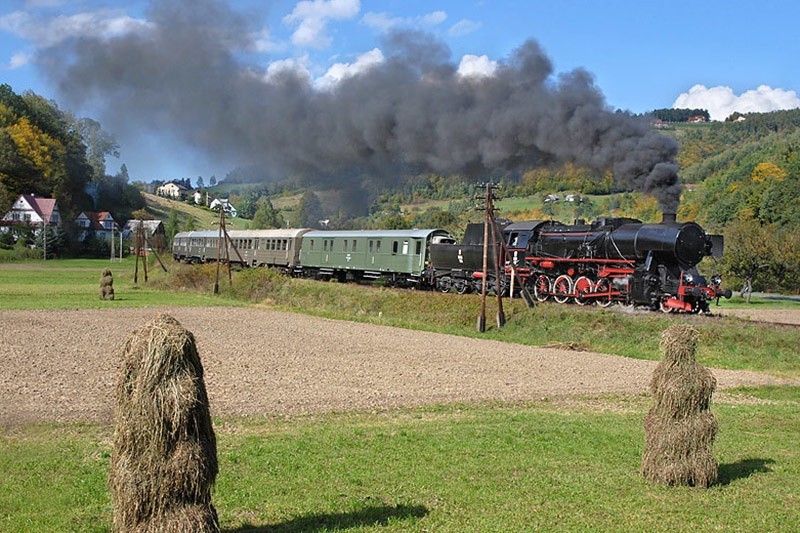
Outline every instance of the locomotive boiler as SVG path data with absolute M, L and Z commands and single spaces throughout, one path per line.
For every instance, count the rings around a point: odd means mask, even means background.
M 709 235 L 695 222 L 676 222 L 674 215 L 666 215 L 660 224 L 647 224 L 632 218 L 600 218 L 590 224 L 580 220 L 570 226 L 554 221 L 529 221 L 502 226 L 501 239 L 495 237 L 489 244 L 503 248 L 502 261 L 488 272 L 489 287 L 496 290 L 509 290 L 511 277 L 516 278 L 516 286 L 528 288 L 538 301 L 552 299 L 560 303 L 571 301 L 581 305 L 592 303 L 607 306 L 616 303 L 627 306 L 637 305 L 669 312 L 679 311 L 696 312 L 708 311 L 708 301 L 723 296 L 730 297 L 730 291 L 720 292 L 718 285 L 710 287 L 695 267 L 703 258 L 722 255 L 722 237 Z M 431 254 L 437 278 L 437 287 L 445 291 L 454 286 L 466 290 L 477 290 L 482 282 L 482 264 L 475 261 L 474 250 L 483 246 L 473 237 L 470 242 L 452 246 L 432 246 Z M 452 268 L 455 256 L 461 259 L 458 268 Z M 483 234 L 475 228 L 473 235 Z M 453 280 L 464 280 L 459 285 Z

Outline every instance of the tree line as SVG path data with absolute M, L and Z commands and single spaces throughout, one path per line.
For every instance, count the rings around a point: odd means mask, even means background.
M 81 211 L 110 211 L 117 222 L 125 222 L 134 210 L 146 205 L 138 189 L 130 184 L 126 167 L 122 165 L 116 174 L 110 175 L 106 172 L 106 156 L 119 156 L 119 145 L 94 119 L 77 117 L 60 109 L 57 104 L 30 91 L 18 94 L 6 83 L 0 87 L 0 212 L 6 213 L 19 195 L 29 194 L 56 199 L 62 219 L 62 228 L 55 230 L 49 248 L 54 252 L 73 253 L 86 252 L 86 244 L 77 243 L 74 220 Z M 21 237 L 26 244 L 37 244 L 29 228 L 19 228 L 14 240 Z

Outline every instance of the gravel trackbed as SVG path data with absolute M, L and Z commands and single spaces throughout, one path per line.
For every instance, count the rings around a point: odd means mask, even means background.
M 123 343 L 132 332 L 154 318 L 161 310 L 170 313 L 195 335 L 203 365 L 213 416 L 265 416 L 417 406 L 443 403 L 493 401 L 524 401 L 564 395 L 633 394 L 644 392 L 656 363 L 602 354 L 532 347 L 380 326 L 345 322 L 254 308 L 171 308 L 0 312 L 0 425 L 45 421 L 112 421 L 114 391 Z M 714 370 L 720 387 L 774 384 L 782 380 L 754 372 Z

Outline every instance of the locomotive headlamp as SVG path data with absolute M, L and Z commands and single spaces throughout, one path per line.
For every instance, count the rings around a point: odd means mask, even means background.
M 722 281 L 721 276 L 720 276 L 716 274 L 711 277 L 711 283 L 714 285 L 720 286 Z
M 692 283 L 694 280 L 694 276 L 690 273 L 686 272 L 688 273 L 684 273 L 683 277 L 685 282 L 688 283 Z

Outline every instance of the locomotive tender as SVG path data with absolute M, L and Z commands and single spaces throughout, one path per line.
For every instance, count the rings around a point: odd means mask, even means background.
M 551 220 L 500 224 L 489 243 L 490 266 L 486 282 L 490 291 L 529 290 L 537 301 L 552 299 L 559 303 L 642 306 L 667 312 L 704 312 L 709 310 L 709 300 L 722 297 L 730 298 L 730 290 L 720 291 L 718 276 L 713 277 L 711 287 L 695 268 L 704 257 L 722 255 L 722 237 L 709 235 L 694 222 L 676 222 L 674 216 L 666 215 L 660 224 L 647 224 L 632 218 L 601 218 L 589 224 L 581 220 L 570 226 Z M 382 280 L 393 286 L 428 288 L 462 293 L 481 290 L 484 224 L 468 224 L 463 241 L 458 243 L 443 229 L 330 231 L 305 229 L 233 230 L 228 232 L 231 248 L 219 255 L 243 266 L 263 266 L 274 267 L 289 275 L 345 281 Z M 179 232 L 173 240 L 173 256 L 177 261 L 197 262 L 216 261 L 219 248 L 218 231 Z

